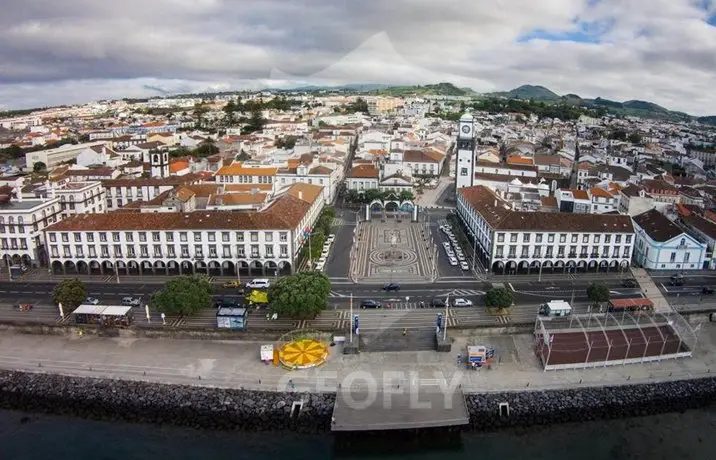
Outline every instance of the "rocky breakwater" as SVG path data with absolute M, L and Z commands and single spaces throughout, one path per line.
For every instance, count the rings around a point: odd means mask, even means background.
M 467 409 L 470 415 L 470 425 L 473 429 L 486 430 L 504 427 L 542 425 L 600 419 L 610 419 L 649 415 L 668 412 L 677 412 L 716 403 L 716 378 L 699 379 L 636 385 L 605 387 L 589 387 L 564 390 L 515 392 L 487 394 L 466 394 Z
M 69 377 L 51 374 L 37 374 L 0 371 L 0 408 L 30 412 L 40 412 L 104 420 L 159 424 L 169 424 L 206 429 L 255 431 L 286 430 L 304 433 L 329 432 L 335 396 L 331 394 L 311 394 L 249 391 L 245 390 L 156 384 L 144 382 Z M 303 401 L 300 411 L 293 403 Z

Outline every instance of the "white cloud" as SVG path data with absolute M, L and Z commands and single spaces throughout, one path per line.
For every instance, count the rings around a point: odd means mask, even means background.
M 0 104 L 21 107 L 155 94 L 148 86 L 180 91 L 214 87 L 251 88 L 297 84 L 392 83 L 401 84 L 446 81 L 484 91 L 508 89 L 525 83 L 542 84 L 559 93 L 576 93 L 586 97 L 649 100 L 673 109 L 699 114 L 716 113 L 716 96 L 711 90 L 716 72 L 716 29 L 704 21 L 716 11 L 715 3 L 703 0 L 466 0 L 375 0 L 327 2 L 323 0 L 122 0 L 27 0 L 5 7 L 0 18 Z M 567 34 L 577 32 L 583 23 L 609 24 L 596 44 L 535 39 L 520 44 L 517 39 L 535 31 Z

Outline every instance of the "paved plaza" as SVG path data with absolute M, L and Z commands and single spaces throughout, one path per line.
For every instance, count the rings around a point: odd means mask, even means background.
M 387 219 L 383 222 L 377 221 L 362 222 L 358 228 L 356 245 L 353 250 L 352 265 L 352 272 L 357 282 L 368 283 L 385 283 L 389 282 L 408 283 L 433 282 L 437 276 L 437 271 L 435 263 L 435 250 L 429 229 L 424 223 L 399 222 L 394 219 Z
M 156 382 L 265 390 L 336 391 L 338 384 L 355 390 L 398 385 L 402 388 L 418 387 L 420 391 L 438 391 L 459 384 L 464 392 L 483 392 L 639 383 L 707 376 L 712 368 L 716 371 L 716 326 L 707 323 L 702 329 L 698 346 L 692 358 L 593 369 L 543 372 L 532 348 L 532 335 L 483 336 L 476 334 L 456 337 L 450 354 L 431 351 L 368 353 L 357 355 L 342 355 L 340 345 L 331 348 L 328 362 L 319 368 L 300 371 L 290 371 L 258 361 L 261 342 L 168 340 L 117 338 L 40 336 L 5 333 L 0 338 L 0 368 L 36 372 L 50 372 L 68 375 L 130 379 Z M 464 358 L 467 344 L 485 344 L 495 347 L 497 362 L 491 369 L 468 371 L 462 363 L 458 365 L 458 354 Z

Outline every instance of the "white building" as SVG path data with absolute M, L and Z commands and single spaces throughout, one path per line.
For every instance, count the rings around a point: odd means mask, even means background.
M 102 213 L 106 212 L 106 192 L 100 181 L 93 182 L 71 182 L 59 188 L 51 189 L 50 195 L 58 198 L 60 202 L 62 219 L 74 214 L 89 214 Z
M 100 141 L 81 144 L 66 144 L 56 148 L 49 149 L 26 153 L 26 166 L 28 170 L 32 170 L 35 163 L 40 162 L 44 163 L 48 169 L 54 168 L 64 162 L 76 160 L 79 154 L 92 147 L 99 146 L 111 146 L 111 141 Z
M 46 230 L 45 237 L 53 271 L 57 273 L 88 273 L 97 274 L 114 273 L 116 269 L 121 274 L 166 274 L 171 275 L 201 273 L 216 275 L 236 276 L 238 267 L 240 275 L 251 276 L 274 275 L 278 272 L 291 273 L 295 270 L 299 251 L 306 240 L 306 230 L 312 228 L 320 213 L 324 203 L 320 187 L 299 183 L 261 212 L 197 211 L 186 213 L 152 213 L 137 215 L 127 212 L 73 216 Z
M 652 270 L 686 270 L 701 269 L 704 263 L 707 251 L 707 245 L 699 241 L 685 232 L 657 210 L 653 209 L 633 217 L 636 240 L 636 244 L 634 252 L 634 262 L 644 268 Z
M 181 176 L 173 176 L 166 178 L 113 179 L 103 181 L 102 184 L 106 191 L 106 210 L 115 210 L 135 201 L 149 201 L 155 198 L 162 193 L 169 191 L 180 185 L 184 185 L 196 183 L 200 180 L 193 174 Z
M 61 220 L 59 198 L 54 199 L 34 200 L 19 199 L 0 204 L 0 255 L 5 265 L 9 261 L 13 264 L 21 264 L 37 266 L 47 263 L 47 255 L 45 250 L 43 232 L 45 228 Z M 15 193 L 20 196 L 19 192 Z
M 476 239 L 476 256 L 487 269 L 499 274 L 520 272 L 563 271 L 596 271 L 625 270 L 629 267 L 633 249 L 634 229 L 629 216 L 617 215 L 598 215 L 566 213 L 527 212 L 514 210 L 486 186 L 463 187 L 457 190 L 457 212 L 466 228 L 466 233 Z
M 627 214 L 631 216 L 635 216 L 643 213 L 655 207 L 655 200 L 642 188 L 630 183 L 630 185 L 620 190 L 619 195 L 618 211 L 622 214 Z

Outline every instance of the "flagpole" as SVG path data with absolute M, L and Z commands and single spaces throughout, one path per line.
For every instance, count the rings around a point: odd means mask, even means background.
M 352 328 L 353 330 L 353 295 L 351 292 L 350 297 L 350 321 L 349 319 L 350 326 L 350 343 L 352 344 L 353 333 Z
M 309 257 L 309 266 L 311 269 L 313 268 L 312 263 L 312 253 L 311 240 L 310 235 L 311 237 L 311 232 L 309 229 L 308 235 L 308 239 Z

